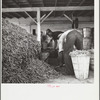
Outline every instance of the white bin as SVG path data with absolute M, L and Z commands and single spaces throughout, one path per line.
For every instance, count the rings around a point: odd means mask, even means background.
M 79 55 L 75 56 L 71 55 L 71 57 L 73 65 L 75 76 L 77 79 L 82 80 L 87 79 L 89 74 L 89 68 L 90 60 L 90 56 L 84 55 L 83 55 L 79 56 L 81 55 L 77 56 Z

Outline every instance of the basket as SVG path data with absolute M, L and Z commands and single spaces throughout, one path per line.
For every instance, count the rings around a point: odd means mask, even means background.
M 81 55 L 80 54 L 78 55 L 74 56 L 76 55 L 70 55 L 72 60 L 73 67 L 75 75 L 76 78 L 80 80 L 83 80 L 88 78 L 89 72 L 90 56 L 91 55 L 83 55 L 85 54 Z

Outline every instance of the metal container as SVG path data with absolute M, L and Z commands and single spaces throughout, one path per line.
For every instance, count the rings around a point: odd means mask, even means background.
M 86 50 L 87 50 L 91 49 L 91 38 L 86 37 L 84 38 L 83 39 L 83 49 Z
M 83 37 L 91 37 L 91 28 L 87 27 L 85 28 L 83 28 Z

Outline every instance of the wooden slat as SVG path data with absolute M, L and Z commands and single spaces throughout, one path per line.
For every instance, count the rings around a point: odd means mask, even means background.
M 2 12 L 18 12 L 31 11 L 37 11 L 37 9 L 40 9 L 40 11 L 53 11 L 51 10 L 58 11 L 69 11 L 73 10 L 71 11 L 78 10 L 94 10 L 94 6 L 69 6 L 67 7 L 33 7 L 19 8 L 4 8 L 3 7 Z

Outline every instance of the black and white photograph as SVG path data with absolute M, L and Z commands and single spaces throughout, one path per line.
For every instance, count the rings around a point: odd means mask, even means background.
M 93 84 L 94 82 L 94 73 L 95 69 L 94 60 L 94 51 L 95 47 L 94 42 L 94 35 L 97 34 L 93 31 L 95 30 L 94 23 L 94 0 L 2 0 L 2 83 L 20 83 L 43 84 L 79 84 Z

